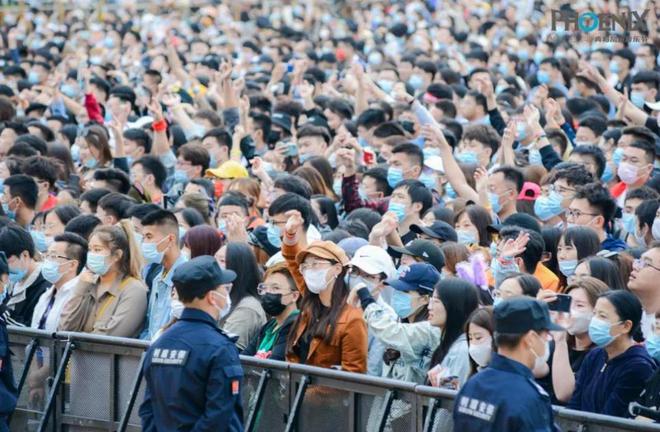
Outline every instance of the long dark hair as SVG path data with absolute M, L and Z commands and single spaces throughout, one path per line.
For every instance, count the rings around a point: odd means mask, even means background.
M 335 280 L 332 293 L 331 304 L 329 308 L 324 307 L 318 294 L 313 293 L 308 290 L 302 298 L 300 302 L 300 313 L 290 331 L 287 343 L 287 352 L 292 354 L 295 337 L 298 328 L 306 320 L 308 325 L 304 332 L 312 338 L 321 337 L 325 343 L 331 343 L 335 330 L 338 317 L 347 305 L 346 302 L 350 290 L 344 279 L 349 267 L 345 266 Z M 335 261 L 330 261 L 334 265 L 338 263 Z M 301 359 L 302 362 L 307 359 Z
M 577 259 L 580 260 L 590 256 L 596 255 L 601 250 L 601 244 L 597 234 L 593 229 L 582 226 L 574 226 L 567 229 L 562 235 L 560 241 L 565 246 L 574 246 L 577 251 Z
M 251 246 L 246 243 L 231 242 L 227 244 L 226 259 L 226 268 L 234 271 L 237 276 L 233 283 L 230 295 L 233 310 L 244 297 L 251 296 L 258 299 L 257 285 L 262 281 L 262 274 Z
M 438 297 L 443 304 L 447 314 L 446 321 L 442 334 L 441 342 L 434 352 L 431 359 L 431 367 L 441 363 L 447 354 L 453 344 L 464 332 L 467 320 L 474 310 L 478 308 L 479 304 L 477 292 L 477 287 L 473 284 L 462 279 L 452 277 L 438 282 L 435 286 L 434 291 L 434 295 Z
M 495 351 L 494 325 L 493 308 L 492 306 L 478 308 L 471 313 L 465 325 L 464 331 L 467 336 L 469 333 L 469 325 L 472 324 L 483 328 L 489 332 L 492 338 L 491 345 L 491 349 Z M 470 355 L 469 359 L 471 367 L 471 375 L 476 372 L 478 366 Z M 468 338 L 468 345 L 469 343 L 469 336 Z

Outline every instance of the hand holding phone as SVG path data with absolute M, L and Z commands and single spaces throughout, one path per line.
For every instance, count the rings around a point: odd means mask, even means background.
M 556 294 L 556 300 L 548 303 L 548 306 L 551 311 L 564 312 L 570 312 L 571 301 L 572 299 L 570 295 L 564 294 Z

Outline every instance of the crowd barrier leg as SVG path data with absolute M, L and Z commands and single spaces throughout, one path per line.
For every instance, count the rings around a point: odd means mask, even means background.
M 383 432 L 385 429 L 391 408 L 393 401 L 395 397 L 395 392 L 392 390 L 388 390 L 385 395 L 385 398 L 383 402 L 382 410 L 379 414 L 379 419 L 378 432 Z
M 424 423 L 423 432 L 432 432 L 437 411 L 441 404 L 441 400 L 438 398 L 433 398 L 433 401 L 430 407 Z
M 271 375 L 271 371 L 264 369 L 261 373 L 260 379 L 256 391 L 256 399 L 248 415 L 247 420 L 245 424 L 245 432 L 252 432 L 255 425 L 256 419 L 262 403 L 265 392 L 266 386 Z
M 37 338 L 33 338 L 28 346 L 28 348 L 24 366 L 21 375 L 17 389 L 17 394 L 20 395 L 23 387 L 27 379 L 28 373 L 33 360 L 34 356 L 36 352 L 39 347 L 39 342 Z M 9 414 L 7 420 L 7 424 L 11 424 L 11 419 L 13 415 L 13 412 Z
M 291 407 L 288 417 L 287 425 L 284 432 L 292 432 L 295 428 L 297 417 L 303 402 L 306 390 L 310 380 L 307 375 L 302 375 L 296 395 Z
M 132 386 L 127 405 L 123 413 L 118 427 L 117 432 L 124 432 L 126 429 L 138 395 L 139 390 L 143 377 L 143 367 L 146 356 L 146 353 L 142 353 L 135 378 Z
M 75 347 L 74 343 L 69 339 L 66 344 L 62 359 L 58 367 L 52 387 L 50 390 L 44 410 L 44 414 L 41 420 L 38 428 L 38 432 L 44 432 L 47 427 L 49 418 L 61 383 L 64 377 L 67 366 Z

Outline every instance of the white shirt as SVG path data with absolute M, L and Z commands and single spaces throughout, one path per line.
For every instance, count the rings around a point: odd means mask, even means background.
M 642 312 L 641 327 L 642 332 L 645 339 L 648 339 L 654 335 L 655 321 L 655 313 L 648 313 L 643 310 Z
M 62 309 L 69 299 L 73 289 L 79 280 L 77 276 L 70 281 L 66 283 L 60 288 L 56 294 L 54 302 L 47 316 L 44 330 L 49 331 L 56 331 L 60 320 Z M 30 327 L 37 329 L 50 301 L 54 291 L 53 285 L 40 296 L 34 310 Z

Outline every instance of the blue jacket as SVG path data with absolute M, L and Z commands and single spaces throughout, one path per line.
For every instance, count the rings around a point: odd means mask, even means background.
M 146 354 L 143 370 L 146 383 L 145 399 L 139 410 L 143 431 L 186 431 L 243 432 L 243 415 L 240 392 L 243 374 L 237 349 L 229 337 L 220 330 L 211 316 L 201 310 L 188 308 L 183 311 L 181 318 L 152 344 Z
M 4 320 L 0 317 L 0 432 L 8 432 L 9 428 L 7 422 L 7 418 L 15 409 L 17 402 L 17 390 L 14 379 L 11 360 L 11 354 L 9 348 L 9 343 L 6 325 Z M 0 310 L 4 309 L 0 306 Z
M 548 395 L 535 381 L 530 369 L 518 362 L 494 353 L 489 366 L 468 380 L 456 397 L 453 414 L 454 420 L 454 431 L 466 432 L 477 431 L 509 432 L 524 431 L 559 431 L 553 420 L 552 404 Z
M 607 232 L 605 240 L 601 244 L 601 249 L 615 252 L 613 251 L 621 251 L 627 249 L 628 245 L 622 240 L 615 237 L 608 233 Z
M 574 393 L 567 407 L 569 408 L 609 415 L 623 417 L 628 417 L 628 406 L 630 402 L 636 400 L 643 390 L 648 379 L 654 374 L 655 364 L 644 347 L 640 345 L 634 345 L 622 354 L 608 361 L 606 351 L 602 348 L 593 349 L 584 360 L 577 376 Z

